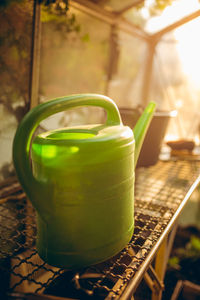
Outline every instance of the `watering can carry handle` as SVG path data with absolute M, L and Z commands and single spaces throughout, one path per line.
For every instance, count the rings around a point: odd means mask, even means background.
M 30 187 L 31 185 L 31 190 L 37 192 L 37 188 L 40 188 L 41 182 L 39 186 L 36 180 L 33 175 L 29 159 L 30 146 L 32 137 L 35 130 L 37 128 L 41 121 L 52 115 L 65 110 L 80 106 L 96 106 L 104 108 L 107 112 L 107 116 L 106 125 L 110 126 L 115 125 L 121 124 L 121 120 L 119 112 L 117 107 L 115 103 L 109 98 L 105 96 L 96 94 L 82 94 L 78 95 L 73 95 L 59 98 L 40 104 L 27 113 L 23 120 L 21 122 L 16 132 L 13 144 L 13 159 L 18 178 L 23 188 L 27 194 L 29 198 L 33 198 L 30 192 Z

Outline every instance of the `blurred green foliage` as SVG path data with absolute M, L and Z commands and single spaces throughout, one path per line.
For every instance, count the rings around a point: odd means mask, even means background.
M 57 0 L 47 1 L 40 0 L 41 4 L 42 4 L 41 17 L 41 21 L 44 23 L 52 23 L 56 24 L 56 29 L 61 32 L 65 31 L 66 32 L 68 33 L 74 31 L 79 32 L 80 30 L 80 25 L 76 23 L 76 18 L 75 14 L 69 14 L 68 12 L 69 8 L 68 5 L 68 1 L 64 0 L 64 1 Z
M 177 254 L 171 257 L 170 258 L 168 262 L 168 266 L 175 269 L 180 270 L 181 266 L 180 265 L 181 261 L 187 259 L 196 259 L 200 258 L 200 238 L 194 235 L 192 235 L 189 242 L 186 244 L 184 248 L 177 248 L 175 252 Z
M 170 5 L 175 1 L 177 0 L 155 0 L 153 6 L 154 9 L 157 10 L 163 10 L 168 6 Z

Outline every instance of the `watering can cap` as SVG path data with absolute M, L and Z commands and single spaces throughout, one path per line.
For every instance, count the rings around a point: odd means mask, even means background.
M 97 126 L 87 125 L 79 127 L 72 127 L 64 128 L 56 130 L 48 131 L 40 134 L 33 139 L 33 144 L 37 143 L 43 145 L 68 146 L 72 145 L 77 146 L 84 148 L 84 146 L 88 147 L 88 145 L 96 144 L 104 146 L 108 145 L 109 147 L 113 145 L 124 145 L 131 142 L 134 142 L 133 132 L 128 126 L 124 126 L 121 124 L 116 126 L 96 125 Z
M 134 139 L 133 132 L 128 126 L 121 125 L 111 126 L 102 125 L 90 126 L 92 125 L 79 127 L 64 128 L 57 130 L 49 131 L 41 134 L 35 137 L 33 141 L 32 148 L 32 159 L 39 162 L 40 161 L 46 159 L 48 160 L 53 158 L 57 158 L 64 153 L 67 155 L 68 154 L 75 159 L 75 157 L 84 158 L 90 154 L 93 156 L 99 157 L 99 159 L 106 159 L 106 155 L 111 156 L 117 155 L 118 158 L 131 153 L 134 152 L 134 146 L 135 142 Z

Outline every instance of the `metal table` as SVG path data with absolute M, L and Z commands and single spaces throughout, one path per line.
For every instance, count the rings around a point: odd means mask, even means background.
M 192 160 L 173 160 L 171 161 L 160 161 L 154 166 L 146 168 L 140 168 L 136 170 L 135 194 L 135 231 L 130 243 L 116 256 L 103 263 L 79 270 L 65 270 L 49 266 L 40 259 L 35 248 L 35 238 L 36 234 L 35 213 L 16 179 L 11 179 L 0 187 L 0 275 L 0 293 L 10 295 L 8 299 L 58 299 L 62 297 L 66 299 L 131 299 L 136 291 L 138 286 L 143 278 L 152 292 L 151 299 L 161 299 L 163 287 L 163 280 L 168 259 L 176 230 L 177 219 L 187 201 L 200 182 L 200 162 Z

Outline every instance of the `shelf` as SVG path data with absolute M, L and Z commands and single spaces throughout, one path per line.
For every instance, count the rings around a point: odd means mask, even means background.
M 1 241 L 0 252 L 0 293 L 10 293 L 14 297 L 14 293 L 31 293 L 52 295 L 74 299 L 118 299 L 122 297 L 126 300 L 133 294 L 151 263 L 162 243 L 171 231 L 179 215 L 190 196 L 200 182 L 200 162 L 194 161 L 178 160 L 176 161 L 160 161 L 154 166 L 146 168 L 138 168 L 136 172 L 135 193 L 135 228 L 133 237 L 125 249 L 112 258 L 100 264 L 79 270 L 65 270 L 49 266 L 40 259 L 35 248 L 35 239 L 37 231 L 35 217 L 35 212 L 15 178 L 0 188 L 0 237 Z

